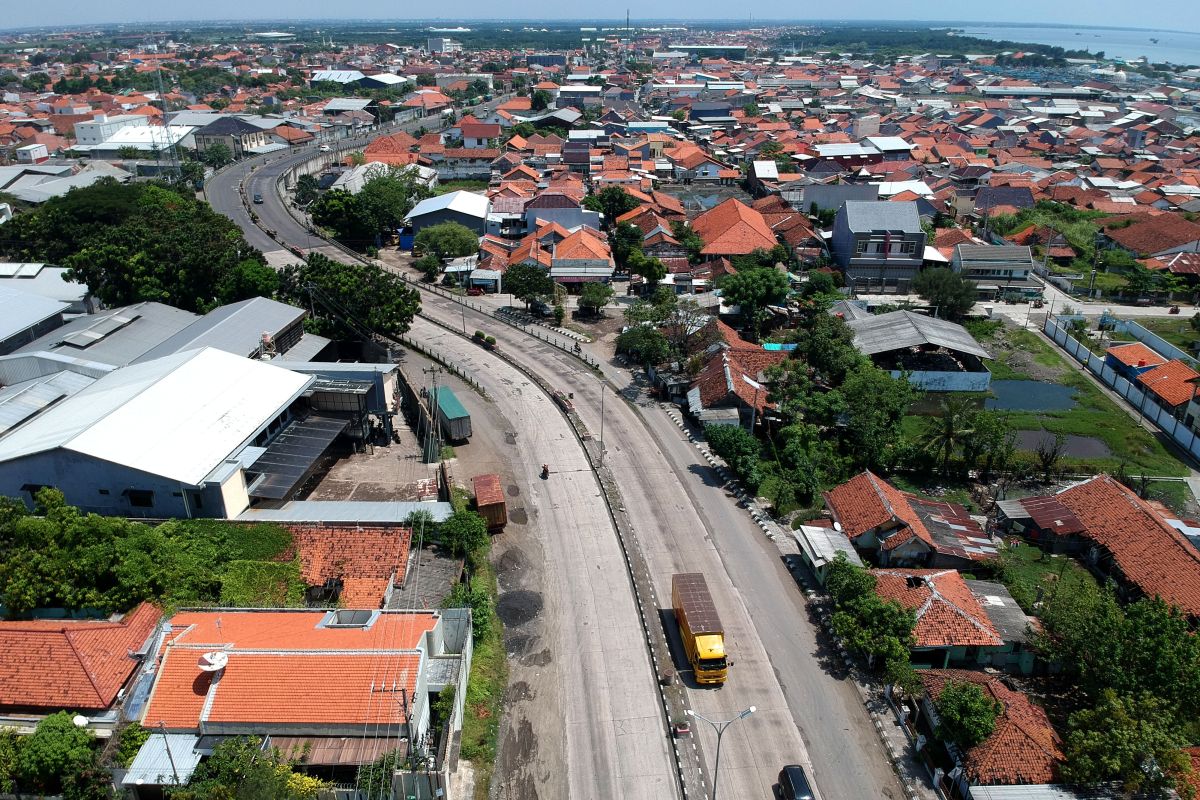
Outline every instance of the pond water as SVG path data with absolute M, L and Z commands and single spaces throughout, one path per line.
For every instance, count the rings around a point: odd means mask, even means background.
M 986 409 L 1013 411 L 1056 411 L 1072 409 L 1076 404 L 1074 397 L 1075 390 L 1065 386 L 1047 382 L 1028 380 L 993 380 L 990 385 L 992 396 L 985 401 Z
M 1089 437 L 1073 435 L 1066 435 L 1064 443 L 1064 455 L 1069 457 L 1084 458 L 1101 458 L 1111 456 L 1111 451 L 1104 441 L 1095 437 Z M 1016 448 L 1033 453 L 1042 441 L 1053 442 L 1054 436 L 1050 432 L 1043 430 L 1024 430 L 1016 432 Z

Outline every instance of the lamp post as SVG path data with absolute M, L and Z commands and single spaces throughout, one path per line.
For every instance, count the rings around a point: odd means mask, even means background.
M 719 721 L 711 720 L 692 709 L 687 709 L 686 714 L 701 720 L 712 726 L 717 736 L 717 747 L 714 761 L 713 786 L 711 800 L 716 800 L 718 788 L 720 756 L 722 736 L 726 729 L 734 723 L 750 715 L 756 711 L 756 706 L 751 706 L 729 720 Z

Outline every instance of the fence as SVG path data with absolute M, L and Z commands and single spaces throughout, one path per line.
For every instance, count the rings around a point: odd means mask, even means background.
M 1174 359 L 1181 360 L 1194 367 L 1198 365 L 1195 358 L 1181 349 L 1171 344 L 1135 321 L 1129 320 L 1122 320 L 1105 314 L 1100 318 L 1101 325 L 1111 326 L 1114 331 L 1127 333 L 1146 345 L 1167 359 Z M 1181 325 L 1189 325 L 1185 318 L 1181 318 Z
M 1140 386 L 1128 380 L 1106 365 L 1103 357 L 1093 354 L 1087 346 L 1070 336 L 1065 326 L 1056 318 L 1048 316 L 1042 329 L 1051 339 L 1109 388 L 1116 392 L 1138 411 L 1140 415 L 1155 424 L 1181 448 L 1194 458 L 1200 460 L 1200 436 L 1193 432 L 1186 423 L 1176 418 L 1171 410 L 1160 406 L 1151 394 Z

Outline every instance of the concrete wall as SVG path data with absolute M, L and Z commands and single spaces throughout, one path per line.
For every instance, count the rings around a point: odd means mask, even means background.
M 486 232 L 486 218 L 470 216 L 459 212 L 447 209 L 422 215 L 412 220 L 414 235 L 420 232 L 423 228 L 446 222 L 455 222 L 463 225 L 481 235 Z
M 909 383 L 926 391 L 943 392 L 987 392 L 990 386 L 991 372 L 953 372 L 931 371 L 909 372 Z M 903 374 L 899 371 L 891 371 L 891 377 L 898 379 Z
M 178 482 L 63 449 L 54 449 L 0 464 L 0 496 L 18 497 L 32 505 L 32 496 L 25 486 L 54 486 L 62 491 L 68 503 L 79 507 L 82 511 L 113 516 L 158 518 L 225 517 L 226 502 L 221 486 L 199 487 L 182 485 Z M 133 506 L 129 500 L 125 490 L 147 490 L 153 492 L 153 503 L 147 507 Z

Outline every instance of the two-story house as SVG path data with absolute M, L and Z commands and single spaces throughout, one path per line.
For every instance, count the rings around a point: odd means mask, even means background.
M 1042 296 L 1042 285 L 1029 276 L 1034 264 L 1030 247 L 1013 245 L 1007 246 L 979 245 L 962 243 L 956 246 L 951 261 L 951 268 L 965 279 L 975 283 L 981 299 L 995 300 L 1003 298 L 1026 299 Z
M 834 258 L 845 274 L 848 284 L 861 283 L 905 288 L 922 266 L 927 236 L 921 226 L 916 202 L 881 202 L 845 201 L 839 209 L 835 218 L 831 242 Z
M 234 158 L 241 158 L 248 152 L 264 147 L 272 143 L 270 131 L 233 116 L 220 118 L 195 131 L 193 136 L 197 153 L 203 153 L 215 144 L 223 144 L 228 147 Z

